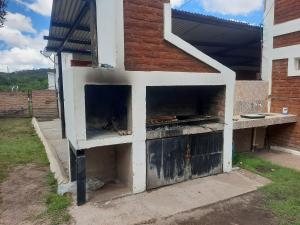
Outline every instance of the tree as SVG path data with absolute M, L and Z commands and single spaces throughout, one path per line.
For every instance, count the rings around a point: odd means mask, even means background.
M 7 6 L 7 0 L 0 0 L 0 27 L 2 27 L 5 21 L 5 18 L 7 14 L 6 8 Z

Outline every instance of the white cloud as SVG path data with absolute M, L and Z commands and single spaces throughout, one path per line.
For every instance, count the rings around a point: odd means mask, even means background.
M 1 64 L 9 67 L 10 71 L 13 68 L 22 68 L 26 67 L 27 68 L 36 68 L 48 66 L 52 65 L 50 64 L 49 60 L 42 56 L 41 55 L 37 49 L 31 48 L 21 48 L 15 47 L 9 50 L 0 51 Z
M 28 2 L 24 0 L 15 0 L 18 2 L 24 5 L 29 9 L 41 15 L 46 16 L 50 16 L 51 14 L 52 4 L 53 0 L 36 0 L 29 2 Z
M 4 50 L 0 50 L 0 71 L 6 72 L 8 67 L 10 72 L 11 71 L 38 68 L 53 67 L 51 61 L 42 56 L 39 52 L 46 46 L 46 42 L 47 41 L 43 40 L 43 36 L 48 34 L 48 30 L 44 30 L 38 33 L 33 27 L 30 18 L 23 15 L 19 14 L 8 13 L 8 19 L 3 28 L 0 28 L 0 40 L 5 44 L 1 44 L 2 48 L 5 47 L 9 49 Z M 24 20 L 24 24 L 20 23 L 20 19 Z
M 43 31 L 33 36 L 29 35 L 24 35 L 20 30 L 11 28 L 7 26 L 0 29 L 1 34 L 0 37 L 0 41 L 2 41 L 9 47 L 19 47 L 23 48 L 28 47 L 38 48 L 42 48 L 44 47 L 46 43 L 43 39 L 43 35 L 47 35 L 48 31 Z
M 181 6 L 185 3 L 186 0 L 172 0 L 170 1 L 172 8 L 177 8 Z
M 7 66 L 9 65 L 0 64 L 0 72 L 13 72 L 23 70 L 31 70 L 36 68 L 32 67 L 32 65 L 15 65 Z
M 5 26 L 10 28 L 12 29 L 16 29 L 23 32 L 36 33 L 36 31 L 33 27 L 32 22 L 30 17 L 27 17 L 19 13 L 14 13 L 8 12 L 6 17 Z
M 29 38 L 28 36 L 24 36 L 19 30 L 8 28 L 10 27 L 3 27 L 5 28 L 0 28 L 1 35 L 0 36 L 0 41 L 3 41 L 8 47 L 17 46 L 17 47 L 28 46 L 29 44 Z
M 222 13 L 220 14 L 229 15 L 246 15 L 252 12 L 259 10 L 263 7 L 263 0 L 232 0 L 228 1 L 222 0 L 200 0 L 200 3 L 205 10 L 209 12 Z

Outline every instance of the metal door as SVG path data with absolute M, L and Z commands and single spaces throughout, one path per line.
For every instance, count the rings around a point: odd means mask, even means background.
M 216 132 L 212 133 L 204 134 L 190 135 L 190 149 L 191 177 L 194 178 L 212 175 L 217 174 L 222 172 L 223 144 L 223 132 Z
M 147 190 L 155 188 L 180 182 L 185 180 L 217 174 L 222 172 L 223 144 L 223 132 L 216 132 L 212 133 L 200 134 L 195 135 L 149 140 L 147 142 Z
M 182 137 L 167 138 L 163 139 L 149 140 L 147 142 L 147 189 L 151 189 L 180 182 L 185 179 L 185 171 L 186 165 L 185 160 L 185 156 L 187 145 L 187 136 L 180 136 Z

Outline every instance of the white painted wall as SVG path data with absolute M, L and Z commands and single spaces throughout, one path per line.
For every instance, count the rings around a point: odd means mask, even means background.
M 48 90 L 56 90 L 56 74 L 52 72 L 49 72 L 48 75 Z
M 109 0 L 111 1 L 103 0 L 96 0 L 97 20 L 97 26 L 98 48 L 98 55 L 99 65 L 108 65 L 112 67 L 116 70 L 124 70 L 125 66 L 124 65 L 124 22 L 123 13 L 124 15 L 123 6 L 123 1 L 115 0 Z
M 70 62 L 73 56 L 70 54 L 62 53 L 62 68 L 63 78 L 64 98 L 64 102 L 65 118 L 66 134 L 66 138 L 73 143 L 76 143 L 76 134 L 73 128 L 74 128 L 75 124 L 76 124 L 75 119 L 74 112 L 75 114 L 74 105 L 75 100 L 74 91 L 74 84 L 73 79 L 74 77 L 66 72 L 70 69 L 71 69 Z
M 98 45 L 98 49 L 99 65 L 104 64 L 109 65 L 116 68 L 116 53 L 117 49 L 116 42 L 116 16 L 117 18 L 116 9 L 116 0 L 96 0 L 97 20 L 97 27 Z

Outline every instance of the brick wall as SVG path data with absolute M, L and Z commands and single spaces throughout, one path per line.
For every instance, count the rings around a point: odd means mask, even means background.
M 190 72 L 218 72 L 206 64 L 189 55 L 171 44 L 165 41 L 163 35 L 164 24 L 163 23 L 163 6 L 164 2 L 169 2 L 166 0 L 124 0 L 124 18 L 125 40 L 125 66 L 127 70 L 134 71 L 167 71 Z
M 283 107 L 288 106 L 290 114 L 295 114 L 300 115 L 300 77 L 287 77 L 288 67 L 288 59 L 283 60 L 277 60 L 273 61 L 272 84 L 272 98 L 271 111 L 281 113 Z M 275 126 L 270 129 L 271 144 L 274 145 L 300 150 L 300 123 L 284 125 Z
M 274 23 L 277 24 L 300 18 L 300 1 L 298 0 L 275 0 L 275 18 Z
M 25 117 L 29 116 L 29 111 L 28 94 L 25 92 L 0 92 L 0 117 Z
M 282 35 L 280 36 L 274 37 L 273 47 L 276 48 L 285 47 L 295 45 L 299 45 L 300 43 L 300 31 L 296 32 Z
M 288 77 L 288 59 L 282 59 L 280 60 L 274 60 L 272 70 L 272 90 L 271 111 L 281 113 L 283 107 L 289 107 L 289 113 L 300 115 L 300 77 Z M 275 145 L 287 148 L 295 149 L 300 151 L 300 122 L 292 124 L 273 126 L 270 130 L 271 145 Z M 275 0 L 275 13 L 274 24 L 278 24 L 297 19 L 300 19 L 300 0 Z M 289 46 L 300 45 L 300 32 L 289 33 L 274 37 L 273 47 L 274 49 Z
M 39 118 L 56 118 L 58 117 L 58 113 L 57 102 L 56 92 L 52 90 L 41 90 L 39 91 L 32 91 L 32 108 L 33 116 Z

